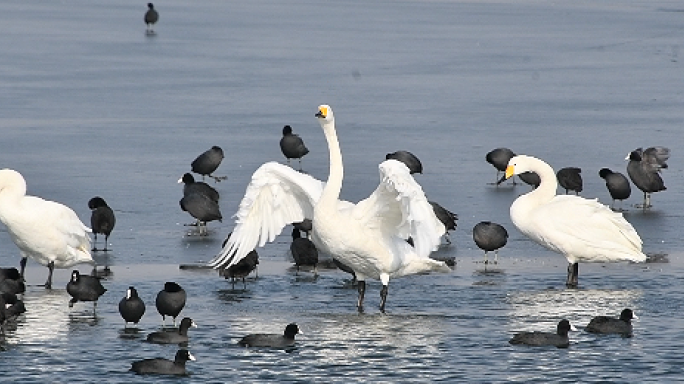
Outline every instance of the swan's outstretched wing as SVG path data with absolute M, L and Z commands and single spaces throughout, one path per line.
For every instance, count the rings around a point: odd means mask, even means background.
M 374 192 L 366 199 L 361 201 L 355 206 L 353 215 L 368 227 L 380 230 L 386 238 L 399 237 L 406 239 L 412 237 L 416 254 L 422 257 L 426 257 L 440 245 L 441 236 L 445 234 L 446 229 L 436 216 L 421 187 L 411 175 L 407 166 L 399 161 L 390 159 L 383 162 L 379 165 L 380 177 L 380 183 Z
M 226 268 L 237 263 L 255 248 L 275 239 L 286 225 L 313 217 L 313 207 L 318 200 L 323 189 L 324 183 L 308 175 L 298 172 L 288 166 L 273 162 L 264 164 L 255 171 L 237 212 L 234 216 L 236 225 L 229 239 L 219 254 L 207 263 L 214 268 Z

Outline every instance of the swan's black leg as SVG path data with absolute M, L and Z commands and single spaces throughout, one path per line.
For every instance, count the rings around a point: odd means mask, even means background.
M 380 292 L 381 299 L 380 310 L 383 313 L 385 313 L 385 307 L 388 291 L 388 285 L 383 285 Z
M 51 289 L 53 272 L 54 270 L 54 261 L 50 261 L 47 266 L 49 270 L 49 273 L 47 281 L 45 285 L 46 290 L 47 289 Z
M 358 312 L 361 313 L 363 312 L 363 304 L 365 292 L 366 284 L 366 282 L 362 280 L 359 280 L 357 290 L 358 288 L 358 300 L 357 304 Z
M 578 284 L 578 263 L 573 263 L 568 265 L 568 274 L 567 278 L 566 285 L 569 288 L 577 288 Z
M 20 274 L 23 280 L 24 279 L 25 281 L 24 276 L 25 269 L 27 262 L 27 257 L 23 257 L 20 261 Z

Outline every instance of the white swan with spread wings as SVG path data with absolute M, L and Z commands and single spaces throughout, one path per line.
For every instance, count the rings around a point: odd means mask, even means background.
M 334 113 L 328 105 L 320 105 L 316 115 L 324 132 L 330 150 L 330 168 L 327 183 L 274 162 L 264 164 L 254 173 L 236 215 L 236 226 L 231 237 L 222 250 L 209 264 L 215 268 L 226 268 L 236 263 L 256 247 L 274 240 L 286 225 L 309 218 L 313 223 L 311 239 L 319 250 L 327 253 L 352 268 L 358 279 L 358 310 L 362 312 L 366 278 L 378 279 L 382 282 L 380 310 L 384 312 L 390 278 L 431 271 L 451 271 L 445 263 L 429 258 L 429 254 L 439 246 L 445 227 L 436 217 L 425 195 L 404 164 L 396 160 L 387 160 L 379 165 L 380 184 L 370 196 L 356 204 L 339 200 L 343 177 L 343 161 L 336 132 Z M 413 238 L 414 247 L 405 240 Z

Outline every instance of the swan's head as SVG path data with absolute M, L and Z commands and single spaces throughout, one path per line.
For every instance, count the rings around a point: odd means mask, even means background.
M 508 163 L 507 167 L 505 171 L 505 175 L 506 179 L 519 174 L 531 171 L 534 172 L 534 170 L 530 168 L 535 166 L 533 165 L 539 161 L 539 160 L 533 157 L 524 155 L 517 155 L 510 159 Z
M 321 105 L 318 107 L 318 111 L 315 116 L 319 119 L 319 123 L 323 126 L 334 122 L 334 115 L 332 109 L 329 105 Z
M 23 176 L 18 172 L 14 170 L 10 169 L 2 169 L 0 172 L 0 191 L 7 189 L 13 189 L 17 191 L 21 195 L 25 195 L 26 191 L 26 182 Z

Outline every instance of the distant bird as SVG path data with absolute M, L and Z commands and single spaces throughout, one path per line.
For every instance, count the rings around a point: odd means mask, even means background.
M 457 226 L 458 215 L 448 210 L 439 204 L 433 201 L 428 201 L 431 205 L 436 216 L 443 225 L 444 225 L 445 229 L 444 237 L 447 243 L 451 244 L 449 233 L 450 230 L 455 230 Z
M 148 6 L 148 10 L 146 12 L 144 16 L 144 21 L 146 24 L 147 28 L 146 32 L 148 33 L 146 34 L 153 34 L 155 33 L 153 28 L 159 19 L 159 15 L 157 11 L 155 9 L 153 3 L 148 3 L 147 6 Z
M 224 277 L 226 279 L 231 279 L 233 290 L 235 287 L 235 278 L 242 278 L 243 286 L 246 290 L 246 284 L 245 279 L 251 272 L 256 270 L 259 263 L 259 258 L 256 250 L 253 250 L 237 263 L 226 268 L 221 266 L 216 267 L 219 269 L 219 275 Z M 222 247 L 224 247 L 231 235 L 230 232 L 224 241 Z
M 207 223 L 214 220 L 222 221 L 222 215 L 218 203 L 214 201 L 209 197 L 202 193 L 193 192 L 186 195 L 178 202 L 182 210 L 187 212 L 197 220 L 196 223 L 200 236 L 207 235 Z
M 286 158 L 289 166 L 291 159 L 298 159 L 300 172 L 302 168 L 301 163 L 302 157 L 309 153 L 309 151 L 300 137 L 292 132 L 291 126 L 285 125 L 282 131 L 283 136 L 280 140 L 280 147 L 283 154 Z
M 191 168 L 192 172 L 202 175 L 203 179 L 207 176 L 211 177 L 218 182 L 227 178 L 225 175 L 220 177 L 211 175 L 219 167 L 224 157 L 224 151 L 218 146 L 212 146 L 211 148 L 200 155 L 191 163 Z
M 509 340 L 509 344 L 520 344 L 532 346 L 554 346 L 560 348 L 564 348 L 570 346 L 570 341 L 568 335 L 569 331 L 578 331 L 575 327 L 571 325 L 569 321 L 563 318 L 558 324 L 556 333 L 550 333 L 537 331 L 529 332 L 522 332 L 515 335 Z
M 174 282 L 166 282 L 163 289 L 157 294 L 155 303 L 157 310 L 162 317 L 162 327 L 165 327 L 165 317 L 168 316 L 173 317 L 174 327 L 176 326 L 176 319 L 177 317 L 184 307 L 186 303 L 187 295 L 185 291 L 181 286 Z
M 103 295 L 107 290 L 101 283 L 99 278 L 87 275 L 81 275 L 78 270 L 73 270 L 71 278 L 66 287 L 67 292 L 72 298 L 69 302 L 69 307 L 73 307 L 74 304 L 79 301 L 93 301 L 93 308 L 95 311 L 99 297 Z
M 178 183 L 184 183 L 183 192 L 184 196 L 194 193 L 198 193 L 203 194 L 213 201 L 217 203 L 219 202 L 220 195 L 218 191 L 214 188 L 207 184 L 203 182 L 199 182 L 195 181 L 193 175 L 189 173 L 185 173 L 178 181 Z
M 312 241 L 307 238 L 302 238 L 300 230 L 293 226 L 292 235 L 293 240 L 290 246 L 290 250 L 295 262 L 297 272 L 299 272 L 301 266 L 312 266 L 314 274 L 317 274 L 317 265 L 319 260 L 318 251 Z
M 567 194 L 571 191 L 573 191 L 578 195 L 583 189 L 583 181 L 581 175 L 581 169 L 576 167 L 567 167 L 559 170 L 556 174 L 557 180 L 561 187 L 565 189 L 565 193 Z
M 621 313 L 619 318 L 614 318 L 606 316 L 597 316 L 592 319 L 586 328 L 587 331 L 592 333 L 609 334 L 614 334 L 631 335 L 633 330 L 631 322 L 632 319 L 638 319 L 631 309 L 624 309 Z
M 52 285 L 52 277 L 54 268 L 66 269 L 82 263 L 94 264 L 90 251 L 90 228 L 84 225 L 73 210 L 62 204 L 37 197 L 26 195 L 26 183 L 22 175 L 14 170 L 4 169 L 0 171 L 0 219 L 6 226 L 12 240 L 19 249 L 22 257 L 20 274 L 23 278 L 28 256 L 49 268 L 49 275 L 44 287 L 50 289 Z
M 25 284 L 21 275 L 19 271 L 16 268 L 12 267 L 10 268 L 0 268 L 0 292 L 4 292 L 14 294 L 20 294 L 25 292 Z
M 238 341 L 238 345 L 246 347 L 257 347 L 280 348 L 289 348 L 295 346 L 295 336 L 302 333 L 296 323 L 292 323 L 287 325 L 283 334 L 252 334 L 245 336 L 240 340 Z
M 403 162 L 409 169 L 411 174 L 417 173 L 422 174 L 423 168 L 421 161 L 412 153 L 404 150 L 400 150 L 386 155 L 386 160 L 393 159 Z
M 667 190 L 660 175 L 660 170 L 668 167 L 666 163 L 670 156 L 670 151 L 668 148 L 657 146 L 659 147 L 650 147 L 645 150 L 638 148 L 628 154 L 626 160 L 629 160 L 627 167 L 628 174 L 633 183 L 644 193 L 644 200 L 642 205 L 636 206 L 646 209 L 651 207 L 650 198 L 651 193 Z
M 116 219 L 113 211 L 107 204 L 103 198 L 97 196 L 89 200 L 88 206 L 91 210 L 91 227 L 94 235 L 94 239 L 92 251 L 98 251 L 97 246 L 97 233 L 105 235 L 105 242 L 103 251 L 107 251 L 108 238 L 110 235 L 116 223 Z
M 263 164 L 253 175 L 236 216 L 236 226 L 230 239 L 219 255 L 207 263 L 214 267 L 236 263 L 255 248 L 273 240 L 287 224 L 310 218 L 312 222 L 311 238 L 319 252 L 332 255 L 356 271 L 358 294 L 357 309 L 362 313 L 366 278 L 378 279 L 382 282 L 380 308 L 384 313 L 390 278 L 433 271 L 446 272 L 452 271 L 445 263 L 431 259 L 428 254 L 438 247 L 445 232 L 444 225 L 437 219 L 420 186 L 413 178 L 405 165 L 397 160 L 386 160 L 379 165 L 380 183 L 370 196 L 356 204 L 339 200 L 343 177 L 343 162 L 336 131 L 333 110 L 327 105 L 320 105 L 316 116 L 327 140 L 330 154 L 330 172 L 326 183 L 274 162 Z M 415 246 L 410 246 L 405 240 L 410 236 L 415 240 Z
M 189 317 L 184 317 L 181 321 L 177 332 L 173 331 L 165 331 L 165 330 L 149 333 L 146 339 L 149 342 L 161 344 L 186 344 L 189 340 L 188 335 L 188 331 L 190 327 L 197 327 L 196 323 Z
M 195 357 L 186 349 L 179 349 L 176 354 L 174 361 L 162 358 L 148 359 L 133 362 L 130 370 L 138 374 L 149 374 L 172 375 L 178 375 L 183 376 L 187 375 L 186 366 L 186 361 L 196 361 Z
M 607 188 L 612 198 L 611 209 L 616 210 L 614 207 L 615 200 L 624 200 L 630 197 L 631 193 L 631 187 L 628 179 L 622 173 L 614 172 L 607 168 L 602 168 L 599 172 L 599 176 L 605 180 Z M 622 209 L 618 207 L 617 211 L 622 211 Z
M 130 322 L 137 324 L 143 316 L 145 312 L 145 305 L 142 299 L 138 295 L 137 291 L 132 285 L 128 289 L 125 297 L 121 299 L 118 306 L 119 312 L 125 322 L 125 328 Z
M 508 148 L 497 148 L 487 153 L 485 159 L 489 163 L 497 169 L 496 179 L 494 184 L 498 185 L 503 182 L 507 178 L 500 178 L 500 173 L 505 171 L 507 165 L 510 159 L 515 156 L 514 152 Z M 512 179 L 513 184 L 516 184 L 514 179 Z
M 508 234 L 506 230 L 502 225 L 488 221 L 482 221 L 474 226 L 473 231 L 473 238 L 477 246 L 481 249 L 485 251 L 484 258 L 484 263 L 488 265 L 488 252 L 493 251 L 495 252 L 495 257 L 494 264 L 498 263 L 498 250 L 507 244 Z
M 556 195 L 557 186 L 555 173 L 549 165 L 541 160 L 530 156 L 520 155 L 511 159 L 506 171 L 507 177 L 527 171 L 532 171 L 540 175 L 541 183 L 538 188 L 517 198 L 510 207 L 510 216 L 515 226 L 524 234 L 539 244 L 566 257 L 569 263 L 566 285 L 572 288 L 578 287 L 578 262 L 618 262 L 623 261 L 642 262 L 646 261 L 646 256 L 642 251 L 642 241 L 635 229 L 621 214 L 613 212 L 610 208 L 594 200 L 571 195 Z

